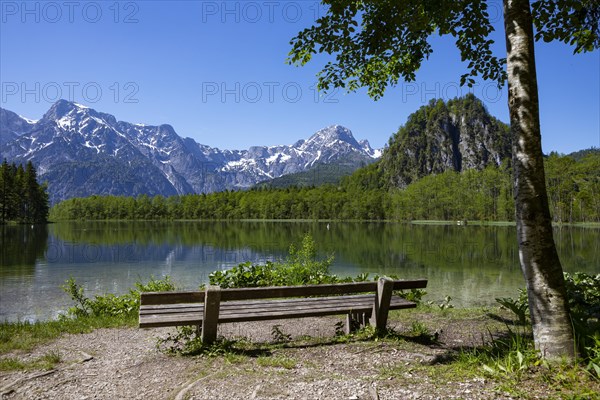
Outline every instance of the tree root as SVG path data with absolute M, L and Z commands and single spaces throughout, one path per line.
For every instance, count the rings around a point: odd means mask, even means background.
M 369 386 L 369 394 L 372 400 L 378 400 L 380 399 L 377 388 L 376 386 Z
M 32 374 L 28 376 L 22 377 L 7 385 L 1 388 L 0 389 L 0 398 L 9 394 L 17 390 L 15 388 L 24 382 L 56 373 L 69 367 L 70 366 L 63 366 L 62 368 L 58 368 Z M 81 364 L 83 363 L 92 360 L 94 357 L 82 351 L 78 351 L 84 358 L 81 360 L 75 362 Z
M 208 378 L 216 374 L 217 372 L 210 374 L 193 381 L 180 390 L 175 397 L 174 400 L 183 400 L 187 397 L 185 397 L 188 393 L 195 385 Z
M 0 397 L 7 395 L 15 391 L 16 387 L 20 384 L 27 381 L 52 374 L 58 371 L 57 369 L 53 369 L 48 371 L 44 371 L 20 378 L 9 384 L 1 388 L 0 389 Z

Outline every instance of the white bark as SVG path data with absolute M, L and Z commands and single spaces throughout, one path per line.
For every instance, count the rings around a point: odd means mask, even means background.
M 563 272 L 553 238 L 545 181 L 539 117 L 539 108 L 534 49 L 533 28 L 529 0 L 504 0 L 504 18 L 506 35 L 510 122 L 513 145 L 513 164 L 516 216 L 520 263 L 526 282 L 535 345 L 544 358 L 553 359 L 564 357 L 573 358 L 575 349 L 572 328 L 567 305 Z

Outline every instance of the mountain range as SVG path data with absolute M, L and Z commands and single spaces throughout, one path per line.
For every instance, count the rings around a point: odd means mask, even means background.
M 152 126 L 119 121 L 113 116 L 73 102 L 59 100 L 37 122 L 0 107 L 0 159 L 18 163 L 32 161 L 37 168 L 40 180 L 47 182 L 51 203 L 74 197 L 84 197 L 92 195 L 170 195 L 242 189 L 250 188 L 260 182 L 308 170 L 322 164 L 343 163 L 346 168 L 354 169 L 374 161 L 381 155 L 381 151 L 372 149 L 367 140 L 357 141 L 350 130 L 337 124 L 320 130 L 306 140 L 302 139 L 291 145 L 253 146 L 246 150 L 222 150 L 198 143 L 193 139 L 180 137 L 171 125 Z

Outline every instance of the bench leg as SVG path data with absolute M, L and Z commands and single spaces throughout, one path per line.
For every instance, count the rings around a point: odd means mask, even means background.
M 365 326 L 368 322 L 368 313 L 362 312 L 352 312 L 346 315 L 345 333 L 348 334 L 352 333 Z
M 345 332 L 346 334 L 350 334 L 356 331 L 358 326 L 360 325 L 360 320 L 357 319 L 357 314 L 355 313 L 348 313 L 346 316 Z
M 216 340 L 217 336 L 217 332 L 219 313 L 221 293 L 219 286 L 208 286 L 205 292 L 205 297 L 204 312 L 203 316 L 201 337 L 203 343 L 210 344 Z
M 371 320 L 371 324 L 374 324 L 378 332 L 383 332 L 386 328 L 393 288 L 393 281 L 386 278 L 379 278 L 377 292 Z
M 367 313 L 364 312 L 359 315 L 361 316 L 360 323 L 362 327 L 368 326 L 371 315 L 370 311 L 369 313 Z

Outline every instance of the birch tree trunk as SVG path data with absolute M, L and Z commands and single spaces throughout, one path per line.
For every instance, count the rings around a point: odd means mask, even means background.
M 504 19 L 506 34 L 508 85 L 508 96 L 513 152 L 515 202 L 520 264 L 526 281 L 529 306 L 536 349 L 541 352 L 542 357 L 549 359 L 564 357 L 572 359 L 575 353 L 573 334 L 566 296 L 563 272 L 554 242 L 546 188 L 541 141 L 538 93 L 534 51 L 533 25 L 529 0 L 504 0 Z

